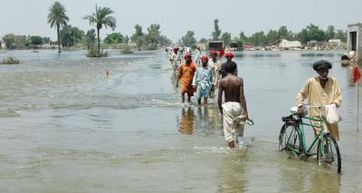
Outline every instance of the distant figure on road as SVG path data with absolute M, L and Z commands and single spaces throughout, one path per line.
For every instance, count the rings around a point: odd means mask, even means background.
M 201 52 L 199 47 L 197 47 L 197 49 L 195 51 L 195 60 L 194 61 L 198 68 L 199 67 L 201 66 L 200 58 L 201 56 Z
M 178 55 L 177 57 L 178 52 L 178 48 L 173 48 L 170 55 L 170 60 L 169 58 L 171 65 L 172 68 L 175 72 L 176 70 L 178 66 L 177 67 L 177 63 Z
M 108 68 L 106 71 L 106 78 L 109 79 L 111 75 L 111 72 Z
M 208 63 L 208 67 L 212 70 L 212 77 L 213 77 L 211 90 L 210 91 L 210 98 L 214 96 L 215 89 L 217 88 L 217 83 L 221 76 L 220 75 L 221 64 L 219 60 L 217 60 L 217 51 L 213 50 L 210 52 L 211 58 Z

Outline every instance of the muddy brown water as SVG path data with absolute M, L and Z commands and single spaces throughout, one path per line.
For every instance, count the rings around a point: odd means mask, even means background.
M 139 52 L 133 55 L 122 55 L 116 50 L 110 51 L 109 57 L 92 59 L 85 57 L 86 51 L 63 52 L 60 56 L 54 51 L 41 50 L 36 52 L 25 51 L 0 51 L 0 58 L 10 55 L 20 59 L 21 65 L 0 65 L 0 192 L 48 193 L 53 192 L 105 192 L 249 192 L 360 192 L 360 181 L 362 173 L 361 132 L 356 132 L 356 90 L 350 82 L 348 69 L 342 68 L 338 62 L 334 63 L 330 74 L 338 79 L 342 90 L 343 100 L 340 112 L 343 119 L 340 125 L 341 139 L 339 143 L 342 154 L 342 175 L 337 175 L 335 171 L 319 166 L 312 160 L 306 161 L 291 159 L 278 151 L 278 135 L 281 124 L 281 117 L 287 115 L 294 104 L 297 91 L 302 88 L 307 78 L 316 75 L 311 66 L 314 61 L 321 59 L 337 61 L 343 52 L 250 52 L 238 53 L 239 57 L 234 59 L 238 65 L 239 75 L 245 79 L 245 90 L 250 116 L 256 121 L 254 126 L 246 128 L 245 135 L 253 141 L 251 147 L 232 153 L 226 151 L 222 131 L 221 118 L 213 99 L 207 107 L 191 106 L 187 108 L 181 107 L 179 94 L 172 84 L 172 72 L 166 55 L 163 51 Z M 110 77 L 106 77 L 106 70 L 111 71 Z M 311 132 L 307 130 L 307 134 L 311 137 Z

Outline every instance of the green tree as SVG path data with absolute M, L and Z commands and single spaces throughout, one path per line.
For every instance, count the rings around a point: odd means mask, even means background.
M 347 42 L 347 32 L 342 30 L 337 30 L 337 31 L 334 38 L 339 39 L 343 42 Z
M 84 31 L 80 30 L 79 28 L 70 26 L 71 25 L 65 25 L 61 31 L 62 40 L 61 43 L 63 47 L 68 46 L 66 47 L 71 47 L 78 43 L 83 39 L 85 35 L 84 36 Z
M 16 47 L 16 35 L 12 33 L 8 34 L 7 34 L 2 38 L 4 42 L 7 49 L 15 49 Z
M 43 38 L 40 36 L 31 36 L 30 39 L 30 44 L 35 45 L 39 45 L 43 44 Z
M 292 32 L 288 30 L 286 26 L 281 26 L 278 30 L 278 38 L 281 39 L 292 40 L 293 38 L 293 34 Z
M 172 44 L 172 41 L 170 39 L 163 35 L 160 36 L 160 42 L 159 40 L 160 46 L 164 46 Z
M 244 50 L 243 49 L 244 43 L 239 37 L 234 37 L 231 44 L 230 43 L 230 47 L 236 48 L 240 51 Z
M 135 27 L 135 32 L 131 37 L 131 41 L 135 42 L 139 51 L 140 51 L 144 43 L 144 38 L 145 40 L 144 33 L 142 31 L 142 27 L 140 25 L 136 24 Z
M 97 34 L 97 41 L 98 45 L 97 50 L 97 56 L 100 56 L 100 38 L 99 34 L 100 30 L 103 26 L 107 27 L 105 28 L 110 27 L 113 31 L 116 27 L 116 19 L 112 16 L 110 15 L 114 13 L 110 8 L 104 7 L 98 7 L 96 4 L 96 11 L 90 15 L 85 16 L 84 19 L 88 20 L 90 25 L 95 24 L 96 24 Z
M 259 32 L 257 32 L 253 34 L 250 38 L 250 42 L 255 46 L 265 46 L 266 44 L 266 37 L 263 31 Z
M 325 31 L 325 36 L 326 40 L 329 40 L 334 38 L 336 34 L 334 26 L 330 25 L 327 27 L 326 33 Z
M 124 40 L 124 36 L 120 33 L 110 33 L 112 34 L 108 34 L 104 40 L 105 43 L 108 44 L 118 44 L 123 42 Z
M 231 42 L 231 33 L 227 32 L 224 32 L 221 36 L 221 40 L 223 41 L 225 46 L 229 46 Z
M 218 24 L 219 22 L 218 18 L 217 20 L 216 18 L 214 21 L 214 31 L 212 33 L 213 40 L 219 40 L 219 38 L 221 34 L 221 29 L 220 29 Z
M 319 29 L 319 26 L 318 26 L 311 24 L 308 26 L 307 27 L 308 33 L 310 40 L 322 41 L 325 40 L 325 34 L 323 30 Z
M 308 30 L 305 28 L 303 29 L 302 30 L 302 31 L 297 34 L 297 39 L 299 40 L 304 44 L 306 44 L 309 40 L 310 39 L 308 34 Z
M 267 33 L 266 37 L 266 41 L 267 45 L 273 45 L 277 44 L 280 40 L 279 36 L 277 31 L 273 30 L 271 30 Z
M 88 49 L 92 49 L 90 48 L 94 47 L 94 45 L 96 41 L 96 34 L 94 29 L 90 29 L 92 30 L 88 30 L 86 34 L 85 39 L 87 46 Z
M 50 43 L 51 39 L 50 41 L 50 37 L 43 37 L 43 43 L 46 44 Z
M 184 35 L 181 39 L 183 45 L 189 47 L 194 47 L 196 43 L 196 39 L 194 37 L 195 33 L 192 31 L 187 31 L 185 35 L 185 37 Z
M 201 38 L 199 41 L 199 43 L 203 44 L 207 43 L 208 40 L 205 38 Z
M 67 17 L 65 8 L 60 2 L 56 1 L 50 8 L 50 12 L 48 15 L 48 22 L 52 28 L 53 27 L 55 26 L 57 30 L 58 49 L 59 54 L 61 52 L 60 43 L 60 28 L 66 25 L 69 20 L 68 15 Z
M 311 24 L 310 25 L 303 29 L 297 36 L 300 41 L 304 43 L 306 43 L 313 40 L 316 41 L 324 41 L 326 36 L 323 30 L 319 29 L 319 26 L 318 26 Z
M 147 45 L 151 45 L 151 49 L 157 49 L 157 46 L 160 40 L 161 34 L 160 29 L 160 25 L 158 24 L 151 24 L 150 27 L 147 28 L 148 34 L 146 35 L 146 39 Z
M 240 32 L 239 37 L 240 41 L 244 44 L 248 43 L 249 42 L 248 37 L 243 33 L 245 32 Z

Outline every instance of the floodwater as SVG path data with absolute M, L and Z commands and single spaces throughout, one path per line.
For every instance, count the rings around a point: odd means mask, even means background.
M 37 52 L 25 51 L 0 51 L 0 59 L 9 55 L 17 57 L 22 63 L 18 65 L 0 65 L 0 192 L 5 193 L 25 192 L 30 193 L 63 193 L 158 192 L 193 193 L 208 192 L 360 192 L 360 180 L 362 176 L 362 134 L 356 129 L 356 90 L 350 82 L 348 69 L 342 68 L 338 62 L 334 63 L 330 74 L 338 79 L 342 90 L 343 102 L 340 111 L 343 120 L 340 125 L 341 139 L 339 143 L 342 154 L 342 172 L 339 176 L 336 171 L 317 165 L 314 160 L 306 161 L 288 158 L 284 153 L 278 151 L 278 134 L 282 123 L 280 117 L 288 115 L 290 107 L 294 105 L 297 91 L 302 88 L 307 78 L 316 75 L 311 66 L 314 61 L 321 59 L 337 61 L 343 52 L 250 52 L 238 53 L 240 57 L 234 58 L 238 65 L 239 75 L 245 79 L 245 90 L 250 116 L 255 120 L 255 125 L 246 128 L 245 135 L 252 140 L 252 146 L 235 152 L 228 152 L 222 134 L 221 118 L 213 99 L 207 107 L 192 106 L 182 109 L 179 95 L 172 83 L 172 72 L 166 55 L 163 51 L 147 52 L 139 52 L 133 55 L 120 55 L 118 50 L 111 51 L 108 58 L 87 58 L 84 51 L 63 52 L 60 56 L 54 51 L 41 50 Z M 112 73 L 106 78 L 106 70 Z M 312 134 L 307 128 L 307 133 L 311 138 Z

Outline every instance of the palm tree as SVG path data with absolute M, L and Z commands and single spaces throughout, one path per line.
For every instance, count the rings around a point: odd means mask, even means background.
M 96 24 L 97 34 L 98 48 L 97 53 L 99 57 L 100 55 L 100 39 L 99 34 L 100 30 L 103 26 L 103 24 L 106 28 L 109 27 L 113 30 L 116 28 L 116 19 L 112 16 L 109 15 L 115 12 L 110 9 L 111 8 L 103 7 L 97 7 L 97 4 L 96 7 L 96 12 L 86 16 L 83 18 L 89 21 L 90 25 L 95 24 Z
M 64 7 L 60 2 L 57 1 L 49 8 L 50 12 L 48 15 L 48 23 L 50 23 L 50 26 L 53 27 L 55 26 L 57 29 L 58 48 L 58 52 L 60 53 L 61 52 L 60 45 L 60 27 L 62 27 L 66 25 L 69 20 L 68 16 L 65 13 L 66 11 Z

